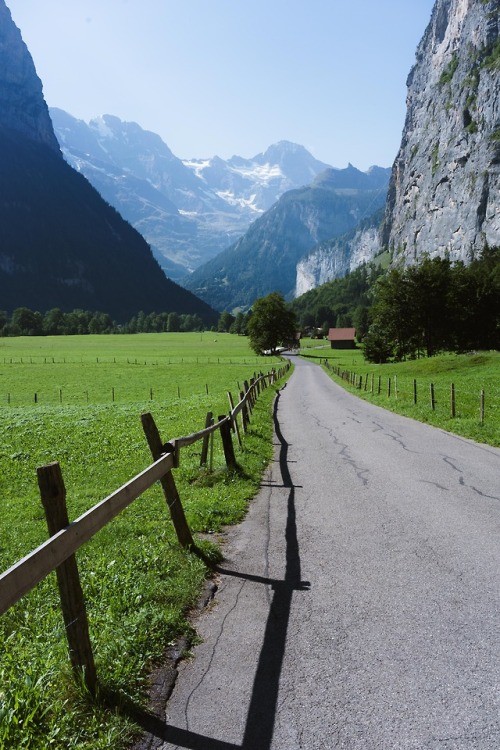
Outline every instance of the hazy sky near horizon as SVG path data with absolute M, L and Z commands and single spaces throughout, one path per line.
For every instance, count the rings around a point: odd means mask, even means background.
M 415 59 L 416 48 L 430 19 L 435 0 L 223 0 L 5 0 L 33 58 L 49 106 L 63 109 L 85 122 L 101 114 L 112 114 L 159 134 L 178 158 L 240 155 L 249 158 L 281 139 L 304 145 L 317 158 L 335 167 L 345 167 L 349 161 L 364 171 L 371 165 L 391 166 L 399 148 L 406 110 L 406 79 Z

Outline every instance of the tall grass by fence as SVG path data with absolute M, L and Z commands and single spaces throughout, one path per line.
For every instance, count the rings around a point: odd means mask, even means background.
M 39 489 L 46 516 L 50 539 L 20 560 L 0 576 L 0 614 L 6 611 L 30 591 L 52 571 L 56 571 L 72 667 L 78 680 L 83 679 L 90 693 L 96 695 L 97 677 L 92 651 L 83 593 L 80 583 L 75 553 L 79 548 L 156 482 L 160 481 L 179 543 L 197 554 L 202 554 L 194 541 L 185 516 L 172 471 L 179 466 L 181 450 L 203 439 L 202 462 L 207 460 L 209 442 L 219 430 L 227 467 L 234 470 L 238 468 L 231 435 L 236 434 L 240 446 L 251 419 L 252 410 L 261 391 L 284 376 L 290 367 L 288 363 L 278 369 L 255 377 L 244 383 L 237 406 L 233 406 L 232 394 L 228 393 L 229 413 L 218 417 L 216 423 L 210 413 L 206 416 L 204 428 L 193 434 L 163 442 L 151 414 L 142 414 L 143 428 L 154 463 L 70 524 L 66 508 L 66 490 L 59 464 L 55 462 L 37 469 Z
M 384 377 L 373 372 L 360 373 L 337 366 L 326 359 L 322 362 L 327 370 L 333 374 L 354 390 L 368 394 L 381 405 L 392 400 L 408 407 L 428 408 L 430 412 L 439 411 L 452 419 L 463 417 L 476 419 L 481 426 L 488 420 L 498 420 L 500 416 L 500 388 L 487 390 L 483 388 L 475 389 L 465 387 L 462 382 L 459 388 L 451 381 L 446 385 L 442 383 L 437 384 L 429 380 L 401 377 L 394 375 Z

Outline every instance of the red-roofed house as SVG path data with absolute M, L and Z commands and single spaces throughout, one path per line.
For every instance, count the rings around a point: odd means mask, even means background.
M 356 341 L 355 343 L 356 332 L 356 328 L 329 328 L 328 340 L 331 342 L 331 348 L 338 349 L 352 349 L 356 348 Z

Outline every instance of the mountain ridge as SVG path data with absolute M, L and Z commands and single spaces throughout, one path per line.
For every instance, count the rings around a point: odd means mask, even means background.
M 143 129 L 136 123 L 123 121 L 112 115 L 103 115 L 86 123 L 57 108 L 51 108 L 50 112 L 61 148 L 68 163 L 84 174 L 106 199 L 120 211 L 149 242 L 156 258 L 167 275 L 178 280 L 229 246 L 245 233 L 252 222 L 270 208 L 285 191 L 307 184 L 329 165 L 317 160 L 302 146 L 285 141 L 272 145 L 265 151 L 249 159 L 235 155 L 226 161 L 217 156 L 206 159 L 178 159 L 158 135 Z
M 32 57 L 22 39 L 21 32 L 14 23 L 9 9 L 3 0 L 0 4 L 0 129 L 22 134 L 33 141 L 45 146 L 59 154 L 59 145 L 55 137 L 46 103 L 43 97 L 42 83 L 36 72 Z
M 0 51 L 4 66 L 0 71 L 0 99 L 2 106 L 0 121 L 0 152 L 2 163 L 0 174 L 0 298 L 2 308 L 9 312 L 23 306 L 43 312 L 55 306 L 67 311 L 78 307 L 108 313 L 123 323 L 142 309 L 146 312 L 163 312 L 197 313 L 208 322 L 216 320 L 216 314 L 209 306 L 166 278 L 141 235 L 106 202 L 84 177 L 66 163 L 54 134 L 33 60 L 4 1 L 0 0 Z
M 303 257 L 321 242 L 340 236 L 353 229 L 365 218 L 385 204 L 386 188 L 379 187 L 381 174 L 385 174 L 386 186 L 389 179 L 389 169 L 371 176 L 349 165 L 345 170 L 334 170 L 334 175 L 320 176 L 309 186 L 287 192 L 266 213 L 252 224 L 246 234 L 234 244 L 185 279 L 183 284 L 203 299 L 210 300 L 216 309 L 235 312 L 249 308 L 255 299 L 277 290 L 289 299 L 293 297 L 296 287 L 297 265 Z

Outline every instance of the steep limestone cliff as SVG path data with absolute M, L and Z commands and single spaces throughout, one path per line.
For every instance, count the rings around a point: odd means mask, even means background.
M 310 253 L 299 261 L 296 268 L 296 285 L 294 297 L 298 297 L 310 290 L 319 286 L 333 279 L 341 277 L 373 259 L 380 251 L 380 235 L 379 228 L 382 217 L 382 209 L 368 219 L 361 222 L 355 229 L 339 238 L 330 240 L 320 244 Z
M 6 129 L 17 133 L 34 141 L 48 146 L 56 152 L 60 152 L 59 145 L 54 133 L 47 106 L 42 93 L 42 84 L 36 73 L 35 67 L 31 56 L 21 37 L 21 33 L 12 20 L 10 12 L 6 6 L 4 0 L 0 0 L 0 129 Z
M 487 243 L 491 246 L 500 244 L 500 113 L 499 109 L 500 49 L 500 0 L 437 0 L 427 29 L 417 49 L 416 62 L 408 77 L 407 112 L 401 146 L 393 167 L 381 243 L 410 263 L 426 252 L 431 256 L 449 254 L 450 258 L 467 260 Z
M 448 254 L 450 258 L 467 261 L 487 244 L 493 246 L 500 245 L 500 0 L 436 0 L 430 22 L 416 51 L 416 61 L 408 77 L 407 111 L 400 148 L 393 166 L 385 212 L 380 232 L 369 226 L 338 240 L 323 243 L 297 264 L 296 296 L 331 279 L 342 275 L 386 248 L 391 250 L 395 261 L 413 262 L 426 253 L 431 256 Z

